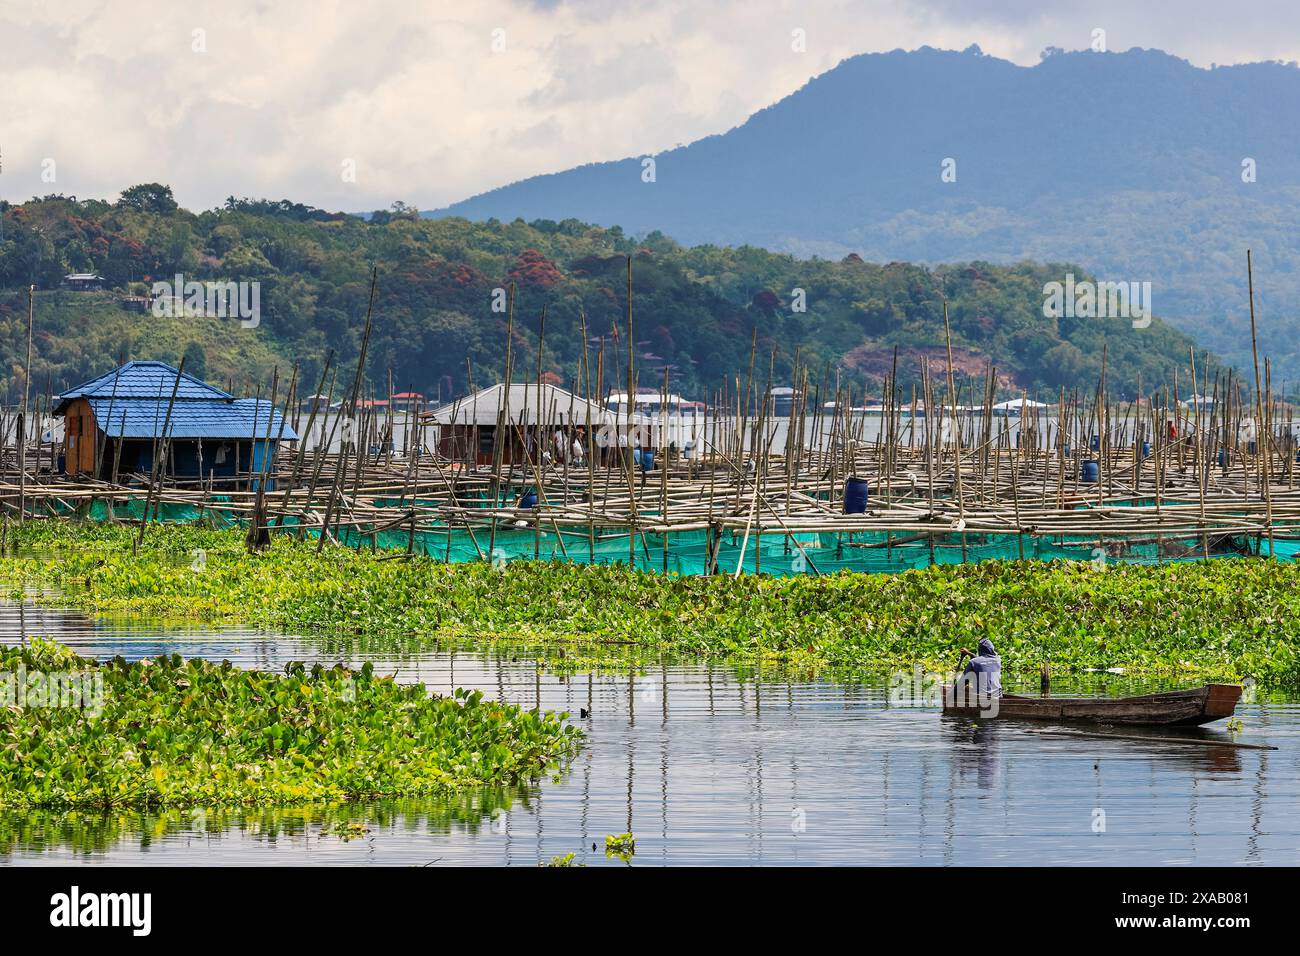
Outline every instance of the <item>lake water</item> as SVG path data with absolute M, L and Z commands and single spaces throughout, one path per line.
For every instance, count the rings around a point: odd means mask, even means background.
M 524 647 L 423 649 L 219 629 L 165 627 L 10 604 L 0 606 L 0 641 L 12 644 L 32 634 L 55 637 L 87 656 L 136 658 L 174 652 L 279 670 L 288 660 L 374 662 L 377 670 L 446 694 L 458 685 L 522 705 L 567 711 L 587 735 L 580 752 L 558 780 L 439 799 L 244 813 L 0 814 L 0 863 L 239 864 L 308 863 L 426 865 L 475 864 L 535 865 L 572 851 L 575 864 L 625 865 L 603 853 L 606 834 L 635 833 L 634 865 L 683 864 L 1155 864 L 1296 865 L 1300 858 L 1300 697 L 1282 694 L 1238 705 L 1244 728 L 1235 740 L 1276 745 L 1277 751 L 1067 735 L 1071 730 L 942 718 L 934 709 L 889 707 L 887 685 L 818 679 L 777 671 L 754 676 L 725 665 L 642 660 L 634 672 L 565 675 Z M 1054 693 L 1135 693 L 1171 685 L 1099 674 L 1093 679 L 1053 685 Z M 1202 741 L 1232 740 L 1221 723 L 1182 735 Z M 345 821 L 361 822 L 364 829 L 340 830 Z

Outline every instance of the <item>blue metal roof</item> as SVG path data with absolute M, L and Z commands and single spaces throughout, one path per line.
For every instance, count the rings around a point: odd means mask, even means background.
M 151 439 L 162 437 L 163 426 L 166 421 L 168 436 L 173 439 L 262 439 L 268 436 L 268 417 L 270 439 L 298 440 L 298 436 L 268 400 L 251 399 L 229 400 L 176 400 L 168 421 L 167 410 L 170 396 L 160 399 L 89 398 L 98 427 L 110 438 Z
M 83 398 L 90 404 L 98 426 L 110 438 L 151 439 L 162 437 L 164 421 L 168 423 L 168 436 L 174 439 L 244 440 L 267 437 L 268 419 L 271 439 L 297 440 L 297 435 L 268 400 L 240 399 L 164 363 L 155 361 L 134 361 L 125 364 L 99 377 L 60 394 L 54 413 L 61 414 L 72 400 Z M 168 404 L 173 407 L 168 421 Z
M 56 412 L 62 411 L 68 401 L 78 398 L 136 398 L 168 401 L 176 387 L 176 400 L 233 400 L 233 396 L 186 373 L 180 373 L 180 385 L 176 384 L 178 372 L 176 368 L 159 361 L 131 361 L 90 381 L 61 393 L 58 397 Z

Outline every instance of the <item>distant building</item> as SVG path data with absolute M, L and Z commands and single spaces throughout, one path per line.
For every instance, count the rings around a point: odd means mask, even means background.
M 267 455 L 274 456 L 279 440 L 296 441 L 298 436 L 267 399 L 239 399 L 159 361 L 132 361 L 57 396 L 53 414 L 64 418 L 63 471 L 70 475 L 86 474 L 109 480 L 115 473 L 120 481 L 152 472 L 158 440 L 165 436 L 170 440 L 164 475 L 177 479 L 247 480 L 261 472 Z
M 592 441 L 601 440 L 607 447 L 615 443 L 627 444 L 628 431 L 647 427 L 647 419 L 637 414 L 630 423 L 626 412 L 621 415 L 552 384 L 519 383 L 507 386 L 500 384 L 488 387 L 422 414 L 420 420 L 438 426 L 438 452 L 444 458 L 468 464 L 492 464 L 498 423 L 504 423 L 507 437 L 502 443 L 503 464 L 527 462 L 541 456 L 529 455 L 536 448 L 548 449 L 554 440 L 554 431 L 559 430 L 571 437 L 585 436 L 588 425 L 593 429 Z M 598 449 L 598 461 L 604 460 L 607 449 Z
M 424 394 L 417 392 L 401 392 L 392 395 L 390 404 L 393 411 L 409 411 L 424 407 L 427 403 Z
M 101 291 L 105 286 L 104 278 L 94 273 L 79 273 L 66 275 L 61 282 L 61 288 L 70 291 Z
M 769 394 L 770 404 L 769 413 L 776 417 L 792 417 L 801 396 L 799 390 L 789 386 L 776 386 L 771 388 Z
M 1042 410 L 1050 408 L 1048 404 L 1024 398 L 1007 400 L 990 406 L 991 415 L 997 416 L 1016 417 L 1024 415 L 1030 417 L 1040 415 Z
M 668 393 L 665 397 L 659 390 L 649 389 L 639 389 L 635 394 L 633 408 L 636 413 L 657 416 L 665 412 L 669 414 L 701 414 L 707 409 L 705 403 L 689 401 L 674 393 Z M 626 392 L 616 391 L 608 394 L 606 405 L 610 412 L 626 414 L 628 404 Z
M 329 395 L 318 393 L 313 395 L 308 396 L 299 402 L 298 408 L 300 412 L 309 413 L 314 411 L 318 413 L 327 411 L 334 407 L 338 407 L 338 402 L 331 403 L 331 399 Z

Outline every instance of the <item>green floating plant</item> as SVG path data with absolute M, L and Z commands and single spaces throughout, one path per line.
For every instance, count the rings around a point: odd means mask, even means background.
M 8 698 L 0 711 L 0 808 L 218 807 L 236 805 L 281 805 L 427 794 L 534 779 L 559 767 L 577 746 L 580 734 L 562 714 L 537 712 L 484 699 L 480 692 L 459 690 L 451 697 L 431 696 L 423 685 L 403 685 L 375 674 L 370 663 L 357 670 L 292 663 L 280 675 L 172 655 L 130 663 L 118 657 L 99 665 L 55 644 L 34 639 L 29 646 L 0 649 L 0 694 Z M 340 836 L 359 836 L 346 824 Z
M 268 551 L 249 555 L 242 531 L 176 525 L 152 526 L 137 557 L 132 555 L 134 528 L 49 520 L 10 529 L 21 557 L 0 558 L 0 580 L 52 588 L 58 602 L 94 612 L 227 621 L 301 633 L 323 632 L 333 639 L 397 634 L 420 642 L 505 640 L 564 645 L 573 653 L 548 665 L 560 675 L 590 668 L 597 653 L 608 668 L 608 648 L 709 656 L 747 665 L 789 664 L 811 672 L 828 668 L 886 674 L 913 666 L 952 667 L 957 649 L 991 637 L 1009 673 L 1035 674 L 1046 660 L 1057 675 L 1086 669 L 1121 669 L 1132 676 L 1159 675 L 1187 681 L 1253 679 L 1263 686 L 1300 685 L 1300 643 L 1292 635 L 1300 614 L 1300 566 L 1264 559 L 1142 566 L 1033 561 L 943 565 L 897 574 L 843 573 L 780 578 L 759 575 L 667 576 L 626 567 L 519 561 L 495 567 L 489 562 L 446 564 L 425 556 L 394 562 L 384 554 L 330 546 L 317 553 L 316 543 L 276 534 Z M 195 571 L 194 552 L 205 555 Z
M 615 858 L 628 863 L 635 853 L 635 839 L 632 833 L 615 834 L 607 835 L 605 841 L 605 854 L 607 858 Z

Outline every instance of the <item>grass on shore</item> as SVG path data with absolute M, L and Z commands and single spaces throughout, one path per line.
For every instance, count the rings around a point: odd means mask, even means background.
M 426 558 L 407 559 L 302 543 L 280 535 L 262 555 L 245 552 L 242 532 L 173 525 L 151 527 L 138 557 L 130 553 L 136 528 L 44 520 L 8 530 L 21 556 L 0 559 L 0 580 L 54 587 L 60 603 L 91 611 L 236 622 L 301 633 L 418 635 L 422 638 L 463 638 L 632 644 L 676 653 L 886 671 L 913 665 L 952 667 L 958 650 L 989 636 L 1011 672 L 1036 670 L 1045 659 L 1057 670 L 1121 667 L 1129 673 L 1212 679 L 1253 678 L 1262 684 L 1300 684 L 1300 566 L 1267 560 L 1094 568 L 1090 563 L 990 562 L 885 575 L 845 574 L 791 578 L 665 576 L 624 568 L 524 562 L 495 567 L 485 563 L 445 565 Z

